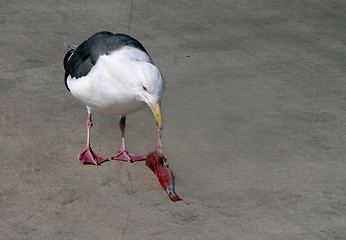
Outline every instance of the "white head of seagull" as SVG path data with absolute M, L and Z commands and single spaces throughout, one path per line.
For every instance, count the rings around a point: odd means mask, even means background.
M 160 129 L 162 125 L 161 100 L 162 94 L 165 88 L 164 80 L 159 70 L 155 65 L 142 44 L 135 39 L 125 34 L 115 34 L 108 32 L 99 32 L 92 36 L 77 47 L 69 45 L 71 49 L 66 55 L 64 59 L 65 75 L 65 82 L 66 86 L 73 96 L 86 105 L 89 113 L 87 122 L 88 134 L 86 150 L 80 154 L 79 159 L 86 163 L 98 164 L 104 160 L 99 160 L 91 150 L 90 145 L 90 129 L 92 125 L 91 116 L 93 112 L 101 112 L 121 116 L 120 126 L 122 133 L 123 144 L 120 150 L 120 158 L 118 155 L 114 157 L 116 159 L 130 161 L 136 161 L 136 155 L 126 153 L 124 138 L 125 116 L 138 110 L 147 104 L 153 112 L 156 122 Z
M 140 82 L 142 86 L 139 86 L 138 95 L 139 100 L 143 101 L 144 102 L 149 106 L 152 111 L 156 121 L 156 123 L 160 129 L 162 127 L 162 123 L 161 102 L 161 97 L 163 92 L 165 88 L 164 82 L 162 79 L 161 73 L 160 76 L 157 76 L 150 79 L 155 79 L 155 81 L 145 82 Z

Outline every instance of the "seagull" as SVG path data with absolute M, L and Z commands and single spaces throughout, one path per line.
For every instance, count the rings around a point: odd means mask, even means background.
M 103 31 L 96 33 L 82 43 L 78 46 L 66 44 L 70 49 L 66 54 L 63 61 L 65 72 L 65 83 L 66 87 L 74 97 L 86 106 L 88 114 L 86 123 L 87 129 L 87 141 L 85 149 L 78 156 L 79 160 L 86 164 L 92 164 L 99 165 L 108 159 L 94 152 L 91 147 L 90 140 L 90 132 L 93 124 L 92 119 L 92 115 L 94 112 L 107 114 L 121 117 L 119 124 L 121 132 L 122 145 L 118 154 L 111 158 L 120 161 L 134 162 L 143 160 L 146 158 L 127 152 L 125 145 L 125 123 L 127 115 L 137 111 L 148 105 L 153 113 L 157 125 L 160 132 L 162 125 L 161 100 L 165 87 L 164 79 L 158 68 L 154 65 L 153 61 L 141 43 L 135 39 L 125 34 Z

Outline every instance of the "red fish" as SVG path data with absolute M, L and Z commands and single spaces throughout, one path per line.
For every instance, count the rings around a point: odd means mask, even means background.
M 172 172 L 166 163 L 166 159 L 163 155 L 162 151 L 157 150 L 159 151 L 152 152 L 147 155 L 146 160 L 146 164 L 157 176 L 161 185 L 165 189 L 168 194 L 170 199 L 173 201 L 177 201 L 182 200 L 176 193 L 175 195 L 174 186 L 174 178 Z

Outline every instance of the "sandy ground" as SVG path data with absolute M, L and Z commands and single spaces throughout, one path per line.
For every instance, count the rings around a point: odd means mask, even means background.
M 0 179 L 0 239 L 222 239 L 250 240 L 259 239 L 345 239 L 346 233 L 345 97 L 346 83 L 346 1 L 210 1 L 121 1 L 103 0 L 99 1 L 35 0 L 10 1 L 0 0 L 0 144 L 1 156 Z M 99 30 L 128 33 L 142 42 L 164 75 L 167 87 L 163 99 L 165 153 L 176 178 L 176 191 L 185 201 L 171 202 L 155 177 L 143 162 L 132 164 L 113 161 L 106 162 L 100 166 L 85 166 L 76 158 L 85 145 L 86 129 L 86 110 L 64 87 L 62 62 L 66 49 L 62 42 L 77 44 Z M 134 153 L 145 155 L 154 149 L 156 141 L 156 126 L 150 109 L 146 108 L 128 117 L 127 132 L 127 147 Z M 115 154 L 120 146 L 119 118 L 95 114 L 92 132 L 92 143 L 95 151 L 109 157 Z

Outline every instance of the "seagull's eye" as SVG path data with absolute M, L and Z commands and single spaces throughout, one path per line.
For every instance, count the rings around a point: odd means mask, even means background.
M 142 86 L 144 91 L 147 91 L 147 88 L 144 86 Z

